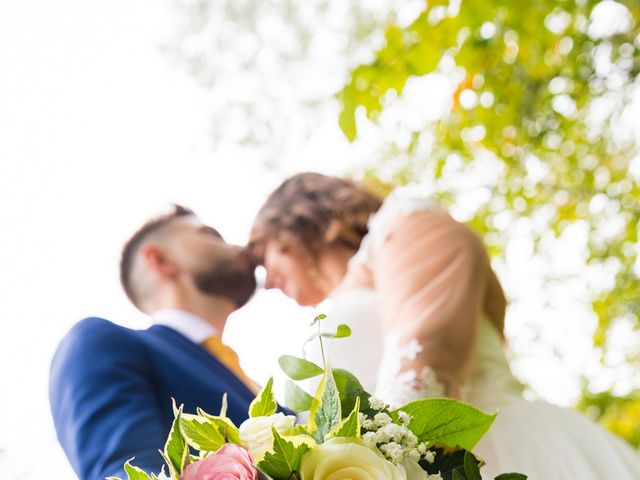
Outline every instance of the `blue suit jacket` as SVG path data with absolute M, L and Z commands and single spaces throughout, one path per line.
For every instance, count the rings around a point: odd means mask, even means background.
M 210 413 L 218 414 L 224 392 L 228 394 L 228 416 L 238 425 L 246 419 L 248 407 L 254 396 L 246 386 L 206 350 L 172 329 L 157 325 L 145 330 L 133 330 L 122 327 L 100 318 L 87 318 L 75 325 L 61 343 L 53 359 L 50 380 L 50 403 L 59 441 L 78 476 L 83 480 L 98 480 L 110 475 L 126 478 L 122 467 L 127 460 L 135 456 L 134 464 L 148 471 L 158 472 L 164 462 L 157 450 L 163 448 L 173 420 L 171 397 L 184 406 L 186 412 L 195 413 L 198 406 Z

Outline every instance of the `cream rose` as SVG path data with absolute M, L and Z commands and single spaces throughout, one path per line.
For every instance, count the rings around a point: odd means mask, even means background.
M 240 441 L 241 445 L 248 449 L 250 453 L 256 461 L 260 461 L 263 457 L 265 453 L 273 447 L 273 440 L 272 425 L 280 435 L 289 435 L 292 431 L 294 427 L 296 419 L 294 416 L 286 416 L 282 413 L 277 413 L 270 416 L 263 416 L 250 418 L 243 422 L 239 427 Z
M 398 467 L 384 458 L 381 453 L 352 438 L 334 438 L 314 448 L 304 456 L 301 466 L 301 480 L 320 480 L 342 478 L 348 478 L 352 480 L 408 480 L 404 467 Z

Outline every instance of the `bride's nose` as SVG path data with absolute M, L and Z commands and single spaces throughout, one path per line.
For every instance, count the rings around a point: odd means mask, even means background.
M 269 273 L 269 272 L 266 268 L 262 267 L 262 282 L 263 288 L 268 289 L 272 289 L 276 288 L 276 284 L 275 280 L 274 275 Z

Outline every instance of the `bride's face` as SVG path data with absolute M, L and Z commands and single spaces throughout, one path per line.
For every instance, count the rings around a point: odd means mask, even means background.
M 321 277 L 315 261 L 307 251 L 300 247 L 280 241 L 273 240 L 266 243 L 264 257 L 264 266 L 267 272 L 266 288 L 277 288 L 302 306 L 311 306 L 316 305 L 326 298 L 328 292 L 322 286 Z

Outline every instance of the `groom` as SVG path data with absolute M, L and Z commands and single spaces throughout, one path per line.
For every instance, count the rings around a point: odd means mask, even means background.
M 50 381 L 50 402 L 58 439 L 81 480 L 98 480 L 112 475 L 126 478 L 122 466 L 129 459 L 135 456 L 134 464 L 148 471 L 158 472 L 163 462 L 157 449 L 162 449 L 173 420 L 171 397 L 192 413 L 198 406 L 211 413 L 218 414 L 224 392 L 228 395 L 228 415 L 237 425 L 244 420 L 257 387 L 241 370 L 236 353 L 221 343 L 220 338 L 228 316 L 247 302 L 255 291 L 254 266 L 242 248 L 227 244 L 216 230 L 201 223 L 192 211 L 177 205 L 172 212 L 148 222 L 132 236 L 123 249 L 121 263 L 121 281 L 127 295 L 137 308 L 151 316 L 154 325 L 143 331 L 124 328 L 100 318 L 87 318 L 77 324 L 62 341 L 53 359 Z

